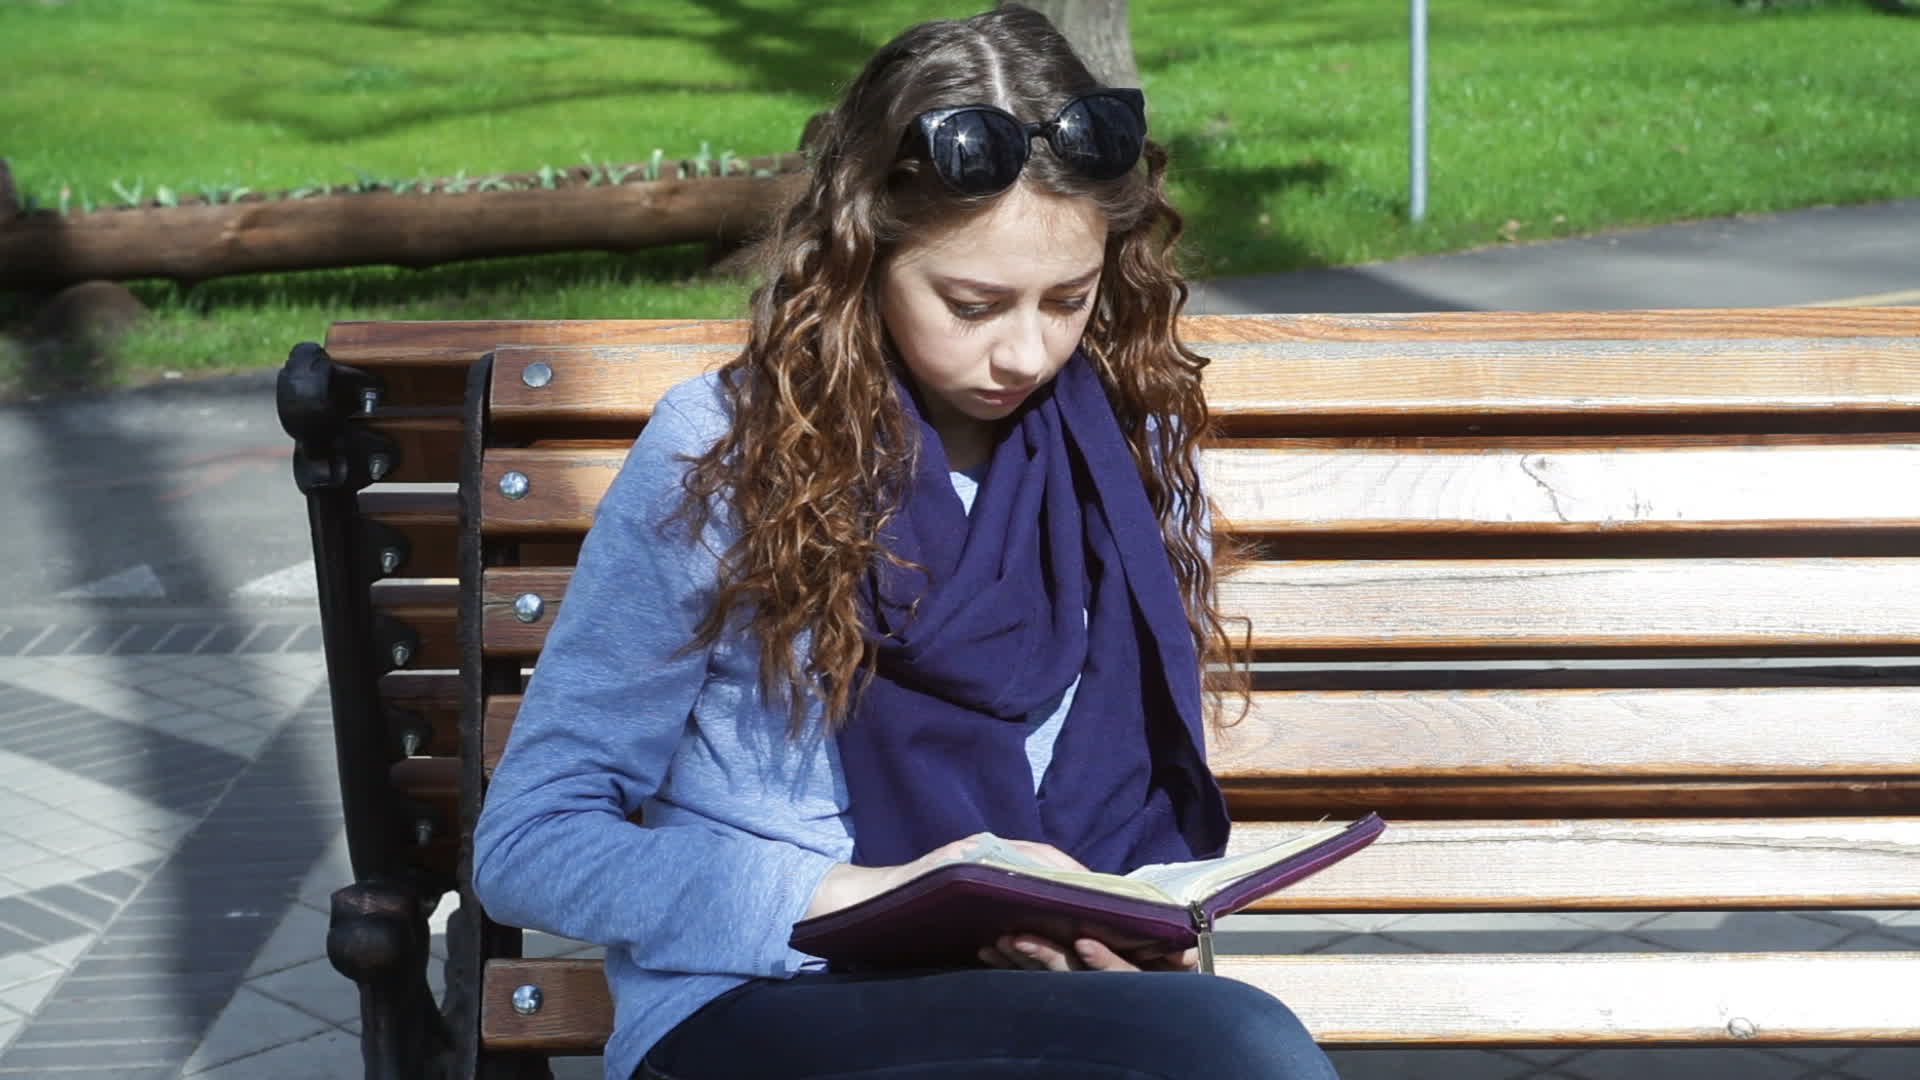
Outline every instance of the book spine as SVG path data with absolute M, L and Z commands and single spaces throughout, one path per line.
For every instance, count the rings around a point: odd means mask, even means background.
M 1188 904 L 1188 909 L 1198 941 L 1199 959 L 1199 968 L 1202 973 L 1213 974 L 1215 969 L 1215 959 L 1213 937 L 1213 916 L 1200 901 L 1193 901 Z

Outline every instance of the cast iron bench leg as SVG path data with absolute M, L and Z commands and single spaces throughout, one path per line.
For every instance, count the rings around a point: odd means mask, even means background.
M 437 1080 L 446 1076 L 452 1047 L 448 1029 L 427 983 L 426 966 L 430 958 L 427 912 L 415 888 L 401 883 L 376 881 L 351 884 L 333 892 L 327 950 L 332 965 L 358 985 L 361 999 L 362 1046 L 366 1080 Z

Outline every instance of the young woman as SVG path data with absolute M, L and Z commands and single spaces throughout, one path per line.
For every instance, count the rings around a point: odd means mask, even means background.
M 605 1056 L 608 1077 L 1332 1077 L 1326 1058 L 1283 1004 L 1244 984 L 1191 972 L 1193 955 L 1120 955 L 1096 940 L 1054 941 L 1023 935 L 981 942 L 978 968 L 860 975 L 833 971 L 787 944 L 794 923 L 877 895 L 993 832 L 1056 864 L 1110 871 L 1219 854 L 1228 833 L 1224 803 L 1203 759 L 1202 663 L 1224 652 L 1194 445 L 1207 425 L 1198 358 L 1175 335 L 1186 290 L 1171 261 L 1180 221 L 1161 191 L 1166 154 L 1148 139 L 1141 92 L 1100 87 L 1044 17 L 1015 7 L 913 27 L 875 54 L 824 124 L 809 189 L 776 225 L 745 351 L 721 370 L 668 392 L 601 506 L 492 785 L 475 837 L 474 889 L 495 919 L 603 944 L 617 1015 Z

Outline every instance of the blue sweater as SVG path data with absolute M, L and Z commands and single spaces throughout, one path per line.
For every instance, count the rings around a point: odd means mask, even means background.
M 735 533 L 721 513 L 699 541 L 659 526 L 679 503 L 689 458 L 705 452 L 726 428 L 728 415 L 714 375 L 686 382 L 666 393 L 599 508 L 487 795 L 474 835 L 473 889 L 492 919 L 602 945 L 617 1017 L 604 1057 L 608 1080 L 627 1080 L 651 1045 L 703 1004 L 750 978 L 784 978 L 821 964 L 786 943 L 825 872 L 852 854 L 845 785 L 834 743 L 813 721 L 800 741 L 788 738 L 785 705 L 768 705 L 759 692 L 758 645 L 748 634 L 728 635 L 709 650 L 683 651 L 714 597 L 718 560 Z M 1029 718 L 1028 753 L 1036 788 L 1072 699 L 1072 686 L 1061 700 Z M 970 508 L 975 482 L 955 473 L 955 487 Z M 626 820 L 642 810 L 646 828 Z

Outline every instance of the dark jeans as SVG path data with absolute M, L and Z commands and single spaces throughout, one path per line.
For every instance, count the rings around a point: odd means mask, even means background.
M 1045 1077 L 1054 1080 L 1144 1078 L 1337 1080 L 1331 1064 L 1289 1009 L 1267 993 L 1239 982 L 1207 975 L 1164 972 L 1046 972 L 982 969 L 881 975 L 807 974 L 786 981 L 757 980 L 718 998 L 672 1030 L 646 1057 L 635 1080 L 827 1080 L 833 1078 Z

